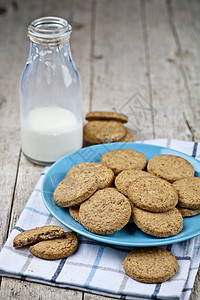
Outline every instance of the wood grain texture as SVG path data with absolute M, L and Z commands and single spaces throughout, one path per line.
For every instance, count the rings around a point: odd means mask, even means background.
M 52 300 L 59 300 L 63 299 L 68 300 L 82 300 L 82 293 L 80 292 L 69 289 L 58 288 L 31 282 L 18 280 L 9 278 L 4 278 L 1 285 L 1 292 L 0 299 L 4 300 L 13 299 L 17 300 L 21 299 L 26 300 L 41 299 L 41 300 L 45 299 Z
M 145 47 L 143 39 L 143 32 L 140 7 L 140 2 L 128 0 L 122 3 L 120 0 L 113 0 L 109 1 L 104 0 L 96 2 L 96 22 L 94 30 L 94 43 L 92 55 L 93 63 L 92 99 L 91 110 L 110 110 L 125 113 L 129 116 L 129 121 L 128 126 L 131 127 L 136 139 L 144 139 L 153 138 L 152 113 L 152 109 L 149 97 L 149 93 L 147 77 L 147 69 L 145 55 Z
M 111 298 L 104 296 L 97 295 L 86 293 L 84 295 L 84 300 L 104 300 L 113 299 L 117 299 L 115 298 Z
M 19 98 L 18 94 L 20 78 L 27 58 L 29 47 L 29 42 L 26 36 L 27 27 L 34 18 L 47 15 L 56 15 L 67 19 L 74 26 L 70 42 L 73 58 L 81 76 L 83 91 L 83 117 L 89 110 L 109 110 L 127 113 L 129 117 L 128 127 L 133 131 L 136 140 L 158 138 L 173 138 L 198 141 L 200 137 L 200 42 L 199 38 L 200 26 L 200 2 L 196 0 L 187 1 L 169 0 L 164 1 L 154 0 L 149 1 L 145 0 L 112 0 L 108 1 L 86 0 L 41 0 L 1 0 L 0 5 L 0 36 L 0 130 L 0 179 L 0 223 L 1 227 L 0 248 L 4 243 L 9 232 L 16 222 L 43 168 L 32 164 L 25 159 L 20 149 L 19 106 Z M 2 278 L 1 283 L 0 299 L 65 299 L 104 300 L 112 298 L 86 293 L 69 289 L 57 288 L 16 279 Z M 200 273 L 198 272 L 190 300 L 200 300 Z
M 188 126 L 193 136 L 194 140 L 200 139 L 200 104 L 199 100 L 200 94 L 200 66 L 199 62 L 200 58 L 200 42 L 199 38 L 200 28 L 200 24 L 199 20 L 200 16 L 200 6 L 199 1 L 194 1 L 190 2 L 185 0 L 180 3 L 179 1 L 172 1 L 167 3 L 168 9 L 171 16 L 171 19 L 173 31 L 176 40 L 179 59 L 181 65 L 180 69 L 184 82 L 185 89 L 185 93 L 187 96 L 187 102 L 185 107 L 185 120 L 188 122 Z
M 150 68 L 150 77 L 152 89 L 152 103 L 156 110 L 154 121 L 155 127 L 155 134 L 156 138 L 176 138 L 184 140 L 192 139 L 191 133 L 189 131 L 184 119 L 184 114 L 187 108 L 187 96 L 185 92 L 185 86 L 180 69 L 183 65 L 179 66 L 180 62 L 177 63 L 174 57 L 178 56 L 176 41 L 170 26 L 171 19 L 169 17 L 166 3 L 163 1 L 156 1 L 147 2 L 143 1 L 142 6 L 145 12 L 148 41 Z

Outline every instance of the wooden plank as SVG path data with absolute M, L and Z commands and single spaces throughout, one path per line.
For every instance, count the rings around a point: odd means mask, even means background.
M 65 299 L 66 300 L 82 300 L 82 293 L 78 291 L 67 289 L 59 288 L 41 284 L 34 283 L 26 281 L 22 281 L 9 278 L 4 278 L 4 279 L 1 286 L 1 292 L 0 299 L 5 300 L 11 299 L 24 300 L 42 299 L 55 300 Z
M 172 28 L 174 28 L 174 35 L 178 45 L 178 57 L 182 64 L 182 69 L 181 69 L 185 84 L 188 101 L 188 105 L 190 108 L 185 113 L 186 119 L 193 133 L 195 141 L 200 139 L 200 104 L 199 100 L 200 94 L 200 66 L 199 62 L 200 58 L 200 42 L 199 38 L 200 28 L 200 5 L 199 1 L 188 1 L 184 0 L 182 1 L 174 1 L 168 2 L 168 9 L 171 16 Z
M 192 139 L 193 137 L 184 119 L 187 110 L 189 109 L 187 101 L 188 101 L 184 82 L 180 68 L 180 62 L 176 62 L 175 58 L 177 51 L 177 45 L 172 32 L 169 22 L 170 21 L 166 4 L 164 1 L 156 1 L 142 1 L 142 9 L 144 12 L 144 16 L 146 19 L 146 27 L 148 38 L 148 42 L 150 65 L 151 70 L 149 75 L 151 79 L 152 91 L 152 99 L 153 105 L 156 110 L 155 119 L 154 117 L 156 138 L 172 138 L 185 140 Z
M 147 71 L 143 33 L 142 23 L 140 11 L 140 2 L 128 0 L 123 2 L 119 0 L 113 0 L 109 1 L 104 0 L 96 2 L 96 21 L 94 31 L 94 44 L 92 48 L 93 65 L 92 68 L 92 99 L 91 110 L 112 110 L 121 111 L 128 114 L 129 118 L 129 122 L 128 126 L 131 127 L 136 139 L 144 139 L 153 138 L 153 110 L 151 106 L 149 95 L 149 90 L 147 78 Z
M 116 298 L 112 297 L 112 298 L 106 296 L 96 295 L 95 294 L 85 293 L 84 296 L 84 300 L 106 300 L 113 299 L 111 300 L 115 299 L 119 299 L 120 298 Z

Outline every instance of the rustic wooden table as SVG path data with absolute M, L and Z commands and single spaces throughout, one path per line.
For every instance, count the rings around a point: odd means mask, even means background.
M 0 0 L 0 7 L 0 129 L 0 192 L 1 201 L 0 210 L 0 223 L 1 231 L 0 242 L 1 248 L 10 231 L 16 222 L 43 168 L 27 161 L 21 152 L 20 143 L 19 108 L 19 82 L 29 50 L 29 42 L 26 36 L 26 28 L 32 20 L 41 16 L 53 15 L 66 18 L 73 27 L 71 42 L 72 54 L 81 75 L 83 90 L 83 114 L 91 110 L 113 110 L 126 112 L 129 116 L 129 125 L 135 136 L 135 140 L 159 138 L 173 138 L 177 139 L 199 141 L 200 135 L 200 1 L 156 0 L 147 1 L 143 0 L 61 0 L 57 1 L 49 0 Z M 52 287 L 9 278 L 2 278 L 0 299 L 69 299 L 100 300 L 108 298 L 72 290 Z M 199 272 L 192 292 L 191 299 L 200 299 L 200 283 Z

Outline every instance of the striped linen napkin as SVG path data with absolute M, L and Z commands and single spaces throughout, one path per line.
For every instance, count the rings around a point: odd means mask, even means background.
M 12 243 L 14 237 L 19 233 L 25 230 L 36 227 L 46 225 L 57 225 L 63 227 L 66 232 L 70 230 L 57 221 L 47 210 L 42 200 L 41 193 L 41 184 L 48 167 L 46 167 L 40 177 L 17 222 L 9 236 L 0 254 L 0 275 L 10 277 L 37 282 L 60 287 L 67 287 L 122 299 L 158 299 L 189 299 L 192 290 L 199 265 L 200 257 L 200 235 L 183 242 L 165 246 L 162 246 L 175 255 L 179 264 L 179 268 L 177 273 L 173 278 L 166 282 L 159 284 L 145 284 L 137 282 L 130 278 L 124 273 L 123 266 L 123 261 L 130 249 L 125 248 L 121 248 L 91 240 L 79 235 L 79 247 L 77 252 L 68 258 L 54 261 L 49 261 L 40 259 L 32 255 L 29 251 L 27 247 L 17 249 L 13 248 Z M 173 140 L 160 139 L 144 141 L 142 143 L 168 147 L 172 149 L 180 151 L 197 158 L 197 160 L 200 156 L 200 148 L 198 143 Z

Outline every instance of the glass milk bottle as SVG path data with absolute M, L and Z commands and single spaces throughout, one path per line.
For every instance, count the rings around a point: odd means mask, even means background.
M 22 150 L 24 154 L 30 161 L 40 164 L 46 164 L 54 162 L 61 157 L 82 147 L 82 95 L 80 78 L 72 58 L 70 49 L 69 40 L 72 28 L 65 19 L 54 17 L 43 17 L 32 22 L 28 29 L 28 35 L 30 39 L 30 50 L 27 62 L 21 79 L 20 92 L 20 109 L 21 131 L 21 138 Z

